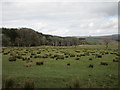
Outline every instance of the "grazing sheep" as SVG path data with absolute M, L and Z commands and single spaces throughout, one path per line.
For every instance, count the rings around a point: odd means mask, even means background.
M 101 54 L 104 55 L 104 53 Z
M 16 61 L 16 58 L 14 57 L 9 57 L 9 61 Z
M 120 53 L 116 53 L 117 56 L 120 56 Z
M 36 55 L 33 53 L 31 53 L 31 55 Z
M 75 55 L 74 54 L 70 54 L 70 57 L 75 57 Z
M 58 55 L 56 58 L 56 60 L 60 59 L 64 59 L 64 56 L 62 55 Z
M 74 52 L 81 53 L 79 52 L 81 51 L 77 50 Z
M 4 53 L 2 54 L 7 55 L 9 53 Z
M 67 66 L 70 66 L 70 63 L 67 63 Z
M 68 56 L 65 56 L 65 58 L 68 58 Z
M 89 56 L 90 55 L 89 52 L 86 52 L 83 54 Z
M 27 63 L 23 65 L 26 67 L 31 67 L 33 65 L 31 63 Z
M 37 52 L 37 54 L 41 54 L 41 52 Z
M 60 55 L 56 54 L 55 53 L 54 57 L 58 57 Z
M 36 65 L 43 65 L 45 63 L 42 61 L 40 62 L 36 62 Z
M 109 64 L 106 62 L 102 62 L 99 64 L 107 66 Z
M 92 60 L 92 58 L 89 58 L 89 60 Z
M 43 65 L 43 62 L 41 62 L 41 65 Z
M 39 58 L 39 56 L 35 55 L 34 58 Z
M 56 56 L 52 55 L 49 57 L 54 59 L 55 57 Z
M 80 58 L 76 58 L 75 60 L 80 60 Z
M 64 55 L 67 55 L 65 52 Z
M 96 55 L 97 58 L 102 58 L 102 55 Z
M 24 53 L 20 54 L 23 55 L 27 55 Z
M 70 53 L 66 52 L 64 52 L 64 55 L 70 55 Z
M 30 58 L 28 57 L 22 57 L 22 59 L 23 61 L 28 60 L 30 60 Z
M 17 54 L 16 58 L 21 59 L 22 57 L 18 55 Z
M 110 54 L 114 54 L 112 51 Z
M 105 52 L 105 54 L 109 54 L 109 52 Z
M 33 62 L 31 59 L 30 62 Z
M 77 57 L 81 57 L 81 55 L 77 55 Z
M 97 55 L 93 53 L 92 53 L 92 55 Z
M 113 59 L 113 62 L 119 62 L 119 60 L 117 59 Z
M 80 54 L 80 56 L 85 56 L 85 54 Z
M 93 65 L 91 64 L 90 63 L 89 68 L 93 68 Z
M 48 55 L 46 53 L 45 55 L 41 56 L 41 58 L 48 58 Z
M 41 65 L 41 62 L 36 62 L 36 65 Z

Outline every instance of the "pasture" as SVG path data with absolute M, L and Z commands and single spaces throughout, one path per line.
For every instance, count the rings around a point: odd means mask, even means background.
M 26 79 L 31 79 L 33 80 L 35 85 L 33 86 L 36 88 L 77 88 L 75 87 L 84 88 L 117 88 L 118 86 L 118 65 L 120 53 L 118 53 L 118 49 L 117 46 L 111 46 L 106 50 L 104 45 L 83 45 L 79 46 L 71 46 L 67 47 L 59 46 L 61 47 L 55 46 L 51 46 L 31 47 L 3 47 L 2 54 L 2 73 L 3 89 L 5 86 L 5 82 L 7 77 L 11 77 L 14 79 L 15 83 L 15 87 L 19 88 L 23 88 L 24 87 L 24 83 Z

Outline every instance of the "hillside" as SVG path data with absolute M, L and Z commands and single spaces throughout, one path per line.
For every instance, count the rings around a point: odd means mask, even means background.
M 66 37 L 56 36 L 44 34 L 40 32 L 38 32 L 32 29 L 28 28 L 0 28 L 1 31 L 0 32 L 3 32 L 0 35 L 2 35 L 2 46 L 39 46 L 43 45 L 58 46 L 70 46 L 77 45 L 86 44 L 99 45 L 104 44 L 104 40 L 109 39 L 113 45 L 114 42 L 115 43 L 117 43 L 119 41 L 120 34 L 109 35 L 105 36 L 88 36 L 90 37 L 84 36 L 76 36 Z
M 120 34 L 114 34 L 112 35 L 100 36 L 93 37 L 95 38 L 106 39 L 119 40 Z
M 116 42 L 120 41 L 120 34 L 113 34 L 113 35 L 99 36 L 88 36 L 90 37 L 84 36 L 77 36 L 77 38 L 81 39 L 79 40 L 84 40 L 90 44 L 103 44 L 103 41 L 106 40 L 110 40 L 112 44 L 113 43 L 118 43 Z
M 2 28 L 0 29 L 2 32 L 2 45 L 5 46 L 39 46 L 43 45 L 58 46 L 69 46 L 76 45 L 80 45 L 82 41 L 81 42 L 78 38 L 72 37 L 65 37 L 55 36 L 43 34 L 32 29 L 28 28 Z

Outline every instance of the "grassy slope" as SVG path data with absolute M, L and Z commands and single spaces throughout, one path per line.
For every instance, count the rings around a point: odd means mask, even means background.
M 33 66 L 28 68 L 23 65 L 25 62 L 26 61 L 18 60 L 15 62 L 9 62 L 8 60 L 9 56 L 3 55 L 3 83 L 5 79 L 5 78 L 9 76 L 11 76 L 15 78 L 17 83 L 18 82 L 21 83 L 20 88 L 21 86 L 22 88 L 24 79 L 28 77 L 34 79 L 36 87 L 45 88 L 51 88 L 49 87 L 56 88 L 62 88 L 67 87 L 66 84 L 68 84 L 71 80 L 77 78 L 75 77 L 79 77 L 81 87 L 86 88 L 88 85 L 88 79 L 90 79 L 92 83 L 93 87 L 98 87 L 96 88 L 103 87 L 117 87 L 118 80 L 117 76 L 118 72 L 118 63 L 113 63 L 112 60 L 115 56 L 116 55 L 107 54 L 109 55 L 104 55 L 103 58 L 97 59 L 93 59 L 92 61 L 88 60 L 90 57 L 94 57 L 92 56 L 86 56 L 81 57 L 81 59 L 77 61 L 76 59 L 75 61 L 75 57 L 69 58 L 64 59 L 66 60 L 57 60 L 48 58 L 46 59 L 38 59 L 32 58 L 33 62 Z M 98 49 L 104 49 L 104 47 L 102 46 L 91 46 L 87 45 L 89 46 L 80 46 L 76 48 L 59 49 L 56 51 L 68 51 L 72 53 L 76 53 L 73 51 L 78 50 L 80 50 L 82 54 L 82 48 L 91 49 L 95 48 Z M 35 61 L 46 61 L 44 66 L 37 66 L 35 65 Z M 99 65 L 100 61 L 106 61 L 110 64 L 107 66 L 103 66 Z M 89 63 L 94 65 L 94 68 L 88 68 Z M 49 48 L 50 53 L 56 53 L 51 51 L 51 47 L 46 47 Z M 71 64 L 70 66 L 65 65 L 68 63 L 72 63 Z M 41 52 L 44 53 L 48 53 L 46 52 Z M 113 75 L 110 77 L 108 76 Z M 40 47 L 43 48 L 45 47 Z M 99 51 L 98 52 L 99 54 Z M 92 76 L 89 76 L 90 75 Z
M 86 40 L 89 44 L 93 44 L 94 46 L 94 44 L 99 45 L 100 44 L 104 44 L 103 40 L 106 40 L 106 38 L 101 38 L 89 37 L 90 38 L 86 38 Z M 109 44 L 112 45 L 114 44 L 115 45 L 119 42 L 115 41 L 118 39 L 115 40 L 113 37 L 113 40 L 110 38 L 107 39 L 111 39 L 110 40 Z
M 86 41 L 91 44 L 100 44 L 100 40 L 101 40 L 103 39 L 93 38 L 86 38 Z

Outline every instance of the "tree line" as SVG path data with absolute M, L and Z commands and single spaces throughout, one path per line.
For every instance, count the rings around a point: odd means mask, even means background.
M 0 30 L 1 33 L 0 33 L 2 36 L 2 46 L 30 46 L 28 47 L 33 46 L 39 46 L 43 45 L 58 46 L 71 46 L 75 45 L 86 44 L 87 42 L 79 40 L 79 38 L 71 37 L 65 37 L 55 36 L 44 34 L 41 33 L 29 28 L 8 28 L 2 27 L 1 29 L 0 27 L 1 32 Z

